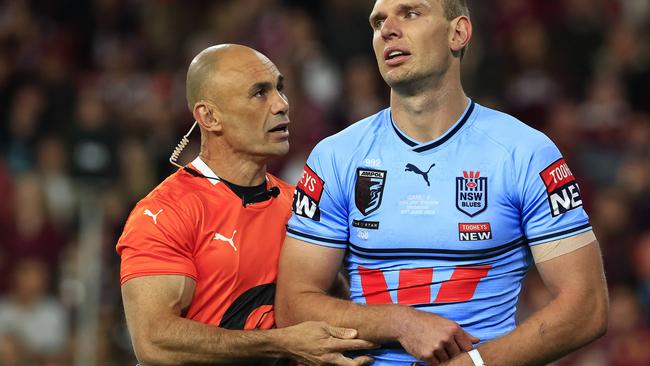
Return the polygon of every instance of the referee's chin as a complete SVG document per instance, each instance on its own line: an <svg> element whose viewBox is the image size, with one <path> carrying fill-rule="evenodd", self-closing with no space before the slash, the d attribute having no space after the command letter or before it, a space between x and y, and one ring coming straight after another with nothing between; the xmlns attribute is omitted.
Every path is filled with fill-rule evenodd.
<svg viewBox="0 0 650 366"><path fill-rule="evenodd" d="M269 157L272 158L278 158L287 155L290 149L290 145L288 140L284 140L286 141L276 142L272 143L272 146L270 146L269 151Z"/></svg>
<svg viewBox="0 0 650 366"><path fill-rule="evenodd" d="M274 160L279 159L287 155L289 151L289 145L288 141L281 143L270 143L262 149L257 149L257 151L248 153L252 158L259 162L265 163L265 164Z"/></svg>

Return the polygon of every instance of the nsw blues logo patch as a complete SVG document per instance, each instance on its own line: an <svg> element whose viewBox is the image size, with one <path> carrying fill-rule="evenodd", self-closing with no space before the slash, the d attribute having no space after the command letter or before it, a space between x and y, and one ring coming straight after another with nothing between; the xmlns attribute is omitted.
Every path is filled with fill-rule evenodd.
<svg viewBox="0 0 650 366"><path fill-rule="evenodd" d="M386 171L370 169L358 168L355 187L355 204L358 210L364 215L368 215L378 209L381 204L387 173Z"/></svg>
<svg viewBox="0 0 650 366"><path fill-rule="evenodd" d="M475 216L486 210L488 203L488 182L487 177L481 177L480 172L478 171L464 171L462 177L456 177L456 208L460 211L471 217Z"/></svg>

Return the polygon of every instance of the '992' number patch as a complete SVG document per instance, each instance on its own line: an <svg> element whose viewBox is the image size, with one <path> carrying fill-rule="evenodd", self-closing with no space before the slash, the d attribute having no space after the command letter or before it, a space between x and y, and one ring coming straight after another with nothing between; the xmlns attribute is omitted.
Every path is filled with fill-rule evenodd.
<svg viewBox="0 0 650 366"><path fill-rule="evenodd" d="M301 179L297 184L294 196L292 208L295 214L317 221L320 221L320 211L318 206L323 192L324 182L308 165L305 165Z"/></svg>
<svg viewBox="0 0 650 366"><path fill-rule="evenodd" d="M540 175L546 187L551 213L554 218L568 211L582 206L582 200L580 194L580 190L575 178L562 157L541 172Z"/></svg>

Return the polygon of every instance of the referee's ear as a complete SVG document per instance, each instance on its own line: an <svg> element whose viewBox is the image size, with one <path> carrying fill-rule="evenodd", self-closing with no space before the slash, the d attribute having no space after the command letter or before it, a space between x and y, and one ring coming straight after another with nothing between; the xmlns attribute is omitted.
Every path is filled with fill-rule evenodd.
<svg viewBox="0 0 650 366"><path fill-rule="evenodd" d="M204 101L198 101L194 106L193 110L193 114L194 118L199 124L201 128L207 131L216 132L220 132L223 126L221 121L220 114L216 106L210 102Z"/></svg>

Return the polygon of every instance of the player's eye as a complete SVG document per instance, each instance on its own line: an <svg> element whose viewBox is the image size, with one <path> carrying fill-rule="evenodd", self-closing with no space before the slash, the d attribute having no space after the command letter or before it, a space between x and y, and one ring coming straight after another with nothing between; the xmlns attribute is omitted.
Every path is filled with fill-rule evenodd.
<svg viewBox="0 0 650 366"><path fill-rule="evenodd" d="M379 29L382 27L385 21L385 19L376 19L373 24L374 29L378 30Z"/></svg>
<svg viewBox="0 0 650 366"><path fill-rule="evenodd" d="M412 19L417 17L418 15L419 17L419 13L415 11L412 10L407 12L405 17L408 19Z"/></svg>
<svg viewBox="0 0 650 366"><path fill-rule="evenodd" d="M260 89L255 92L254 97L264 97L266 94L266 89Z"/></svg>

